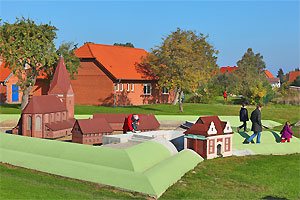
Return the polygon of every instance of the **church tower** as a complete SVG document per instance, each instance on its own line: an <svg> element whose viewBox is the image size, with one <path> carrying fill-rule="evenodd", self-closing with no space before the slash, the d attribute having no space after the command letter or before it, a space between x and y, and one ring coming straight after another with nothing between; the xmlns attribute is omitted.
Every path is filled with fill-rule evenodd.
<svg viewBox="0 0 300 200"><path fill-rule="evenodd" d="M70 119L74 118L74 93L71 84L70 80L70 76L66 68L63 57L60 57L60 59L56 68L55 71L53 78L50 84L50 88L48 92L48 95L56 95L65 105L67 109L68 113L68 119Z"/></svg>

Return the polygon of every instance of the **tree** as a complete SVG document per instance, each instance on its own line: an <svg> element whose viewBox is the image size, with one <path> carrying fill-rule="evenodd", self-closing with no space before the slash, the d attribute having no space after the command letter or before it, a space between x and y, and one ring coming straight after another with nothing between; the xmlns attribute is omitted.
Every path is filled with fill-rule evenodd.
<svg viewBox="0 0 300 200"><path fill-rule="evenodd" d="M19 85L21 91L23 92L21 108L22 110L27 104L29 95L35 84L37 76L41 73L44 72L50 75L53 74L53 68L58 60L58 52L55 47L54 40L56 37L56 32L57 28L48 24L41 24L37 25L33 20L23 18L19 19L17 18L15 23L11 24L8 23L0 24L0 53L6 64L12 71L15 76L17 76L18 80L17 84ZM69 62L70 58L74 59L74 56L70 55L66 62L71 72L77 71L77 65L71 65ZM63 45L61 49L67 49Z"/></svg>
<svg viewBox="0 0 300 200"><path fill-rule="evenodd" d="M285 81L285 75L282 68L281 67L278 71L277 76L280 80L280 82L282 85Z"/></svg>
<svg viewBox="0 0 300 200"><path fill-rule="evenodd" d="M298 77L289 85L294 86L300 87L300 76L296 76Z"/></svg>
<svg viewBox="0 0 300 200"><path fill-rule="evenodd" d="M258 93L259 94L258 96L262 98L261 95L265 93L261 90L264 88L260 86L264 85L267 81L266 78L264 74L265 67L265 63L263 60L263 56L258 53L256 54L255 55L251 48L248 48L246 52L243 56L242 59L237 62L238 68L234 73L237 75L236 85L238 86L237 91L241 94L246 98L251 99L249 100L253 102L255 96L256 98ZM257 91L260 90L262 91Z"/></svg>
<svg viewBox="0 0 300 200"><path fill-rule="evenodd" d="M123 44L125 43L114 43L114 46L121 46L134 48L134 45L132 43L128 42L127 43Z"/></svg>
<svg viewBox="0 0 300 200"><path fill-rule="evenodd" d="M178 101L180 111L183 112L182 98L184 92L194 92L198 89L200 85L206 83L216 72L218 67L216 63L217 57L215 56L218 52L207 41L208 36L204 36L203 34L198 34L193 31L187 31L177 28L177 30L173 32L165 38L163 38L162 44L151 50L144 62L150 69L152 75L159 78L158 84L159 86L174 90L176 94L175 98L173 102L174 106Z"/></svg>

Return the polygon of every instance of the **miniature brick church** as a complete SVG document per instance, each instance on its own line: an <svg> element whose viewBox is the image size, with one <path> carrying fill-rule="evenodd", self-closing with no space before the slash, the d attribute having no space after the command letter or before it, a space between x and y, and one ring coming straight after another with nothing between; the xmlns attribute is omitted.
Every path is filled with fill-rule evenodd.
<svg viewBox="0 0 300 200"><path fill-rule="evenodd" d="M187 148L192 149L204 158L209 159L220 157L226 157L232 155L232 142L233 132L229 122L225 122L220 120L218 116L208 116L206 117L200 117L197 121L191 128L184 132L187 143Z"/></svg>
<svg viewBox="0 0 300 200"><path fill-rule="evenodd" d="M53 79L50 84L48 95L36 96L31 97L27 105L22 111L21 118L17 127L18 133L24 136L43 138L56 138L63 137L70 134L75 121L74 116L74 93L70 81L70 77L68 72L64 63L64 59L61 57L55 71Z"/></svg>

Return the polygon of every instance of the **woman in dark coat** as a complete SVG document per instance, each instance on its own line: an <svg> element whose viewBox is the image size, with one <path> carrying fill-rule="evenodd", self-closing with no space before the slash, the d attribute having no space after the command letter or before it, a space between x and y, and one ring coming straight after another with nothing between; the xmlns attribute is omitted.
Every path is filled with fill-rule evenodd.
<svg viewBox="0 0 300 200"><path fill-rule="evenodd" d="M291 129L291 126L289 122L286 122L284 127L283 128L281 132L281 140L282 138L281 142L284 143L285 141L290 142L290 140L292 137L293 133Z"/></svg>
<svg viewBox="0 0 300 200"><path fill-rule="evenodd" d="M250 142L254 139L255 136L257 136L257 138L256 143L258 144L260 143L260 139L262 130L261 115L262 104L258 104L256 108L251 114L251 115L250 119L252 123L252 127L251 129L254 133L249 137L247 141Z"/></svg>
<svg viewBox="0 0 300 200"><path fill-rule="evenodd" d="M244 128L244 132L248 131L247 130L247 121L249 121L248 112L247 108L246 107L245 103L243 103L241 108L240 111L239 118L240 116L240 122L243 122L243 124L237 128L237 132L240 132L238 131L242 128Z"/></svg>

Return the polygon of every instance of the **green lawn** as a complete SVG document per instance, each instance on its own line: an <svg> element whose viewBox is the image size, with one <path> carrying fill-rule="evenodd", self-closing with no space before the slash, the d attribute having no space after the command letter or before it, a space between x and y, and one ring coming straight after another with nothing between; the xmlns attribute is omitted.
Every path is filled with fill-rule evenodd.
<svg viewBox="0 0 300 200"><path fill-rule="evenodd" d="M294 155L276 156L261 156L231 157L211 160L207 160L201 163L193 170L189 172L178 182L168 189L160 199L260 199L270 197L292 199L300 199L299 183L300 177L300 154L292 154ZM148 197L135 193L126 192L97 184L70 179L16 167L0 164L0 195L0 199L130 199L134 198L139 199L145 199Z"/></svg>
<svg viewBox="0 0 300 200"><path fill-rule="evenodd" d="M211 104L199 104L185 103L184 106L184 112L180 113L177 105L161 104L137 106L119 107L91 106L75 106L75 114L80 115L90 115L94 113L149 113L159 115L192 115L196 116L205 115L210 115L233 116L239 114L240 106L238 105ZM282 124L287 121L291 121L293 123L300 119L300 106L284 105L273 105L271 104L264 107L262 111L262 118L276 121ZM0 114L15 114L20 113L18 105L2 105L0 108ZM248 106L249 115L253 109L254 111L255 106Z"/></svg>

